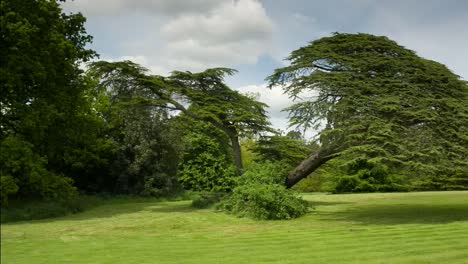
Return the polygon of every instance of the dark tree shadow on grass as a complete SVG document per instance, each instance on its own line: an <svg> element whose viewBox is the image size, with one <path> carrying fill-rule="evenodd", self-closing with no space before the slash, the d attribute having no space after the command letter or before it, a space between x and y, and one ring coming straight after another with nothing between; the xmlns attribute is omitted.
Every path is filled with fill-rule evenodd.
<svg viewBox="0 0 468 264"><path fill-rule="evenodd" d="M331 206L335 205L350 204L350 202L336 202L322 201L318 201L306 200L308 204L311 208L313 208L317 206Z"/></svg>
<svg viewBox="0 0 468 264"><path fill-rule="evenodd" d="M328 213L327 220L341 220L357 222L363 224L380 224L384 225L401 224L441 224L459 221L468 221L468 204L444 205L432 205L410 204L394 204L390 205L369 205L351 209L341 212L332 212Z"/></svg>
<svg viewBox="0 0 468 264"><path fill-rule="evenodd" d="M182 204L167 206L163 206L153 207L149 209L151 212L160 213L188 213L196 211L202 209L199 209L192 207L190 203L186 204Z"/></svg>
<svg viewBox="0 0 468 264"><path fill-rule="evenodd" d="M145 202L136 202L112 203L95 206L84 211L73 214L69 214L65 216L55 217L42 219L32 220L10 221L11 222L2 223L2 225L15 224L30 224L32 221L36 223L44 223L67 220L68 221L79 221L115 217L120 215L136 213L143 211L147 211L155 214L162 213L190 213L198 209L191 207L191 201L170 202L149 201Z"/></svg>

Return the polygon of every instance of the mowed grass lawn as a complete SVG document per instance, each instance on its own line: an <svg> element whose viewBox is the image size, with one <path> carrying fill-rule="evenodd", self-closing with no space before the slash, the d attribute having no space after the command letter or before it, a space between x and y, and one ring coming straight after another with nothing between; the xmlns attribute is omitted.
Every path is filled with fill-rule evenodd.
<svg viewBox="0 0 468 264"><path fill-rule="evenodd" d="M312 194L304 195L316 208L303 218L287 221L257 221L244 219L207 209L195 209L190 207L190 201L166 202L145 202L128 200L124 203L110 203L79 214L53 219L2 224L1 229L1 264L18 263L36 264L43 263L244 263L468 263L468 192L438 192L340 195Z"/></svg>

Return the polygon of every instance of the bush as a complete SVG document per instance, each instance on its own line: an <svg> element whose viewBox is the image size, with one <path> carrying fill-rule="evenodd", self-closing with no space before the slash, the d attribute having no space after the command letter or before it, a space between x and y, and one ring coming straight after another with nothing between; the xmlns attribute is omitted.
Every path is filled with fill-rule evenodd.
<svg viewBox="0 0 468 264"><path fill-rule="evenodd" d="M335 188L335 192L338 193L342 193L351 192L355 191L357 187L360 183L361 182L358 176L343 176L338 179L338 182Z"/></svg>
<svg viewBox="0 0 468 264"><path fill-rule="evenodd" d="M14 178L10 176L2 176L4 175L0 176L0 196L1 200L0 201L0 205L7 205L8 201L8 196L12 194L15 194L18 190L19 189L15 182Z"/></svg>
<svg viewBox="0 0 468 264"><path fill-rule="evenodd" d="M46 199L67 199L76 195L76 190L71 179L67 177L53 173L47 170L47 159L34 152L32 144L13 136L8 136L0 142L0 164L3 164L0 168L0 174L2 186L2 194L1 198L2 205L7 202L8 198L16 196L27 197L38 197Z"/></svg>
<svg viewBox="0 0 468 264"><path fill-rule="evenodd" d="M179 181L185 189L196 191L212 191L216 192L221 191L228 191L232 189L236 177L235 172L235 168L222 160L222 158L216 157L208 153L204 153L195 159L195 160L188 161L180 165L179 176Z"/></svg>
<svg viewBox="0 0 468 264"><path fill-rule="evenodd" d="M183 157L183 162L179 163L178 176L178 181L186 190L216 192L230 191L234 185L234 180L236 177L236 173L229 150L219 142L225 141L230 139L226 139L218 138L225 136L215 128L202 123L195 123L193 127L188 129L189 132L183 137L184 144L186 145ZM204 133L210 132L215 134L211 137Z"/></svg>
<svg viewBox="0 0 468 264"><path fill-rule="evenodd" d="M250 168L243 173L242 176L237 179L237 185L244 185L252 183L269 184L283 184L288 171L289 171L290 167L286 162L274 162L266 161L268 162L256 163L252 164Z"/></svg>
<svg viewBox="0 0 468 264"><path fill-rule="evenodd" d="M250 217L256 219L270 220L275 219L289 219L298 217L304 214L308 211L308 204L292 191L286 189L282 183L284 180L288 166L280 162L275 163L267 162L254 165L239 178L237 187L235 187L230 195L225 197L218 207L219 209L232 213L241 217Z"/></svg>
<svg viewBox="0 0 468 264"><path fill-rule="evenodd" d="M392 170L379 159L378 158L368 159L359 158L345 163L344 172L347 175L338 175L337 182L333 192L337 193L358 192L384 192L407 191L409 190L408 185L403 177L398 175L398 171Z"/></svg>
<svg viewBox="0 0 468 264"><path fill-rule="evenodd" d="M218 208L242 217L249 217L262 220L287 219L296 218L305 214L308 210L307 202L298 197L291 191L286 189L284 186L276 184L270 184L251 183L239 186L234 189L232 194L222 201Z"/></svg>

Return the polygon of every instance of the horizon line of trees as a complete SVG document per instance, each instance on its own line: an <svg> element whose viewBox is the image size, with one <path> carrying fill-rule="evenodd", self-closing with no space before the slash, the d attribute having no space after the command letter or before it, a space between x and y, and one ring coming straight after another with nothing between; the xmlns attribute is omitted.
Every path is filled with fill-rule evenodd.
<svg viewBox="0 0 468 264"><path fill-rule="evenodd" d="M0 84L1 88L0 114L0 161L1 205L6 205L9 199L65 199L80 193L124 193L160 196L171 194L184 188L199 191L230 192L252 164L279 164L289 172L284 174L284 187L302 190L348 192L468 189L468 84L442 64L422 58L386 37L363 34L338 33L311 42L306 46L293 51L288 58L290 65L277 69L267 80L271 89L282 88L290 97L298 99L301 93L313 91L317 96L310 100L298 100L286 109L290 114L290 124L302 130L314 128L319 131L317 140L308 143L296 130L283 136L271 127L266 110L267 105L228 87L223 79L237 71L227 68L212 68L198 73L175 71L167 77L152 74L143 67L130 61L115 62L95 61L97 54L86 46L93 40L85 31L83 14L64 14L58 1L39 0L22 2L7 0L1 2ZM88 65L86 70L79 68L84 62Z"/></svg>

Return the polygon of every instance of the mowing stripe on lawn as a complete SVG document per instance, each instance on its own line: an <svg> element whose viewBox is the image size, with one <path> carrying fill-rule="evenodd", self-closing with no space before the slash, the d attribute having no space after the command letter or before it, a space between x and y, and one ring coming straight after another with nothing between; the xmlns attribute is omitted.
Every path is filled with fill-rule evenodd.
<svg viewBox="0 0 468 264"><path fill-rule="evenodd" d="M303 195L307 199L316 202L315 210L304 217L288 221L258 221L243 219L206 209L198 210L190 207L190 201L174 202L143 202L105 205L80 214L54 219L2 224L2 263L179 263L387 263L468 263L468 192L435 192L427 193L363 194L349 195Z"/></svg>

